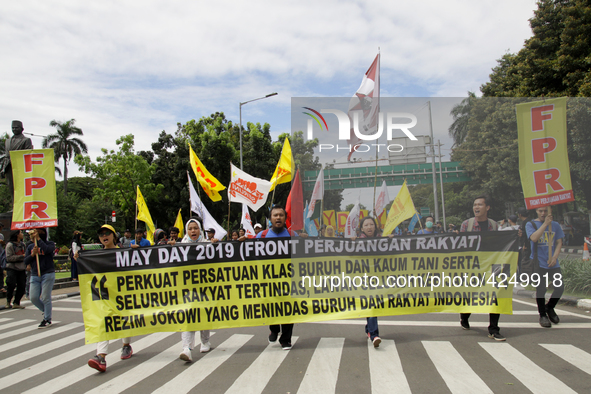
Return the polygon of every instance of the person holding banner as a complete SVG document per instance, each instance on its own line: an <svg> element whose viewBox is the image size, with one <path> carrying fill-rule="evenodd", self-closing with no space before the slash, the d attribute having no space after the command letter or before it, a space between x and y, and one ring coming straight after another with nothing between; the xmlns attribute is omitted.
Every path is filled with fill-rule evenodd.
<svg viewBox="0 0 591 394"><path fill-rule="evenodd" d="M531 259L533 260L535 272L539 275L539 284L536 288L536 298L538 310L540 316L539 323L543 328L550 328L552 324L557 324L561 321L554 310L564 291L564 284L558 259L561 250L564 234L559 223L553 220L553 216L548 213L548 207L536 208L537 219L527 223L526 228L527 234L531 242ZM545 296L547 286L547 282L552 284L554 288L553 292L547 304L546 305ZM549 249L550 245L552 251L550 256ZM556 286L557 282L561 285Z"/></svg>
<svg viewBox="0 0 591 394"><path fill-rule="evenodd" d="M141 228L137 228L135 232L135 239L130 242L130 247L133 248L137 248L141 247L152 246L151 245L150 241L145 238L144 239L145 230Z"/></svg>
<svg viewBox="0 0 591 394"><path fill-rule="evenodd" d="M30 300L38 309L44 313L44 318L38 327L39 329L50 327L52 323L52 292L55 279L55 268L53 260L54 251L56 247L54 242L47 240L47 234L45 228L39 228L29 231L30 239L33 242L27 247L24 260L25 264L31 266L32 274L30 281Z"/></svg>
<svg viewBox="0 0 591 394"><path fill-rule="evenodd" d="M359 228L360 235L359 238L376 238L381 237L381 233L379 227L374 218L370 216L366 216L360 221ZM365 332L370 340L372 341L374 348L378 348L381 342L381 338L379 337L378 318L376 317L367 317L366 319L367 323L365 327Z"/></svg>
<svg viewBox="0 0 591 394"><path fill-rule="evenodd" d="M475 198L473 204L473 210L475 217L467 220L463 222L461 227L460 232L493 231L498 231L498 225L496 221L488 218L488 212L490 209L490 201L488 196L482 195ZM489 320L488 333L489 338L499 341L504 341L507 339L500 334L500 329L498 325L500 314L496 313L489 313ZM461 327L465 330L470 330L469 319L472 313L460 313L460 321Z"/></svg>
<svg viewBox="0 0 591 394"><path fill-rule="evenodd" d="M439 232L434 227L434 218L431 216L427 216L425 219L425 228L422 229L417 232L417 235L420 235L435 234Z"/></svg>
<svg viewBox="0 0 591 394"><path fill-rule="evenodd" d="M108 351L109 341L102 341L97 343L97 354L87 362L89 366L101 372L105 372L107 367L106 358ZM119 248L116 244L117 234L114 228L110 225L104 224L106 225L101 226L97 232L101 244L103 245L104 249L110 249ZM122 339L122 349L120 358L123 360L131 358L133 354L133 350L130 344L132 338L126 337ZM79 253L77 250L75 257L76 259L79 257Z"/></svg>
<svg viewBox="0 0 591 394"><path fill-rule="evenodd" d="M211 241L206 238L203 234L200 222L196 218L192 218L187 221L185 226L186 234L180 243L203 243L218 242L215 238ZM181 334L182 345L183 349L179 357L182 360L186 362L192 362L192 354L191 352L195 345L195 331L183 331ZM211 351L211 345L209 341L210 335L210 330L202 330L200 333L201 344L200 349L201 354Z"/></svg>

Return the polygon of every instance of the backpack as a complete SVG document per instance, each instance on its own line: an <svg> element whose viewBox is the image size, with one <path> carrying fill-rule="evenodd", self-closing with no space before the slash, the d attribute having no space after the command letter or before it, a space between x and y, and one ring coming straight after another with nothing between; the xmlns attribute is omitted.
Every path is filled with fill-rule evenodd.
<svg viewBox="0 0 591 394"><path fill-rule="evenodd" d="M269 229L267 229L263 231L262 230L261 235L262 233L261 238L266 238L267 235L269 231ZM293 237L296 236L296 233L291 230L288 229L289 234Z"/></svg>
<svg viewBox="0 0 591 394"><path fill-rule="evenodd" d="M467 232L472 232L473 230L474 224L476 219L474 218L470 218L468 222ZM492 231L496 231L498 230L498 226L497 222L489 218L490 219L487 219L489 224L492 224Z"/></svg>

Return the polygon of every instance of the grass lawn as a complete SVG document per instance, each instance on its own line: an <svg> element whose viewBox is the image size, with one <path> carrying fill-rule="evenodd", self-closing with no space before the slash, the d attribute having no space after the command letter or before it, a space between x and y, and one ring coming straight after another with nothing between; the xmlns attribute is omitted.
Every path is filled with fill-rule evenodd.
<svg viewBox="0 0 591 394"><path fill-rule="evenodd" d="M56 279L69 278L71 277L71 272L69 271L65 271L67 272L56 272Z"/></svg>

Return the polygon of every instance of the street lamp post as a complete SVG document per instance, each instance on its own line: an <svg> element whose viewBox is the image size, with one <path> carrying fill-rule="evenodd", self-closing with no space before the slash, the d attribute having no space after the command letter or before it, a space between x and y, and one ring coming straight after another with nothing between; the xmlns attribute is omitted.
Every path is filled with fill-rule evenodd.
<svg viewBox="0 0 591 394"><path fill-rule="evenodd" d="M243 164L242 143L242 121L241 110L242 106L248 103L271 97L276 95L279 94L275 92L262 97L239 103L240 122L239 126L240 128L239 133L240 131L240 169L243 170Z"/></svg>

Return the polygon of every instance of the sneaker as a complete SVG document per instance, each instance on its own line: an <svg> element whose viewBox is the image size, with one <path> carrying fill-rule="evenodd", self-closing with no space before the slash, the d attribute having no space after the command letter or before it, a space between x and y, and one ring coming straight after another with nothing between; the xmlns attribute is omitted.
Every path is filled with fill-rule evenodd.
<svg viewBox="0 0 591 394"><path fill-rule="evenodd" d="M292 348L292 344L289 342L283 342L285 343L281 343L281 346L283 350L290 350Z"/></svg>
<svg viewBox="0 0 591 394"><path fill-rule="evenodd" d="M202 343L200 348L200 352L202 353L206 353L210 351L211 350L211 346L210 342L205 342L207 343Z"/></svg>
<svg viewBox="0 0 591 394"><path fill-rule="evenodd" d="M470 325L467 319L461 319L460 321L461 327L465 330L470 330Z"/></svg>
<svg viewBox="0 0 591 394"><path fill-rule="evenodd" d="M25 307L20 305L21 304L13 304L12 307L12 309L25 309Z"/></svg>
<svg viewBox="0 0 591 394"><path fill-rule="evenodd" d="M38 326L39 330L40 329L46 328L51 326L52 324L51 320L46 320L44 319Z"/></svg>
<svg viewBox="0 0 591 394"><path fill-rule="evenodd" d="M551 323L556 324L560 323L560 319L553 308L550 308L546 307L546 309L547 315ZM13 304L13 308L15 307Z"/></svg>
<svg viewBox="0 0 591 394"><path fill-rule="evenodd" d="M374 348L378 348L381 342L381 337L380 339L377 335L373 340L373 344Z"/></svg>
<svg viewBox="0 0 591 394"><path fill-rule="evenodd" d="M270 344L275 343L277 341L278 337L278 333L271 332L269 335L268 340Z"/></svg>
<svg viewBox="0 0 591 394"><path fill-rule="evenodd" d="M546 328L550 328L552 325L548 316L540 316L539 321L540 326Z"/></svg>
<svg viewBox="0 0 591 394"><path fill-rule="evenodd" d="M12 307L12 306L8 301L5 307L5 309L11 309Z"/></svg>
<svg viewBox="0 0 591 394"><path fill-rule="evenodd" d="M192 356L191 349L187 347L185 347L181 353L179 357L182 360L186 362L192 362Z"/></svg>
<svg viewBox="0 0 591 394"><path fill-rule="evenodd" d="M100 372L105 372L107 367L105 358L103 356L99 355L95 355L93 358L88 361L88 365L92 368L96 369Z"/></svg>
<svg viewBox="0 0 591 394"><path fill-rule="evenodd" d="M129 345L125 345L122 347L121 354L121 358L122 360L131 358L132 354L133 356L133 351L131 346Z"/></svg>
<svg viewBox="0 0 591 394"><path fill-rule="evenodd" d="M506 341L506 338L499 333L490 333L489 332L488 337L495 340L496 341Z"/></svg>

